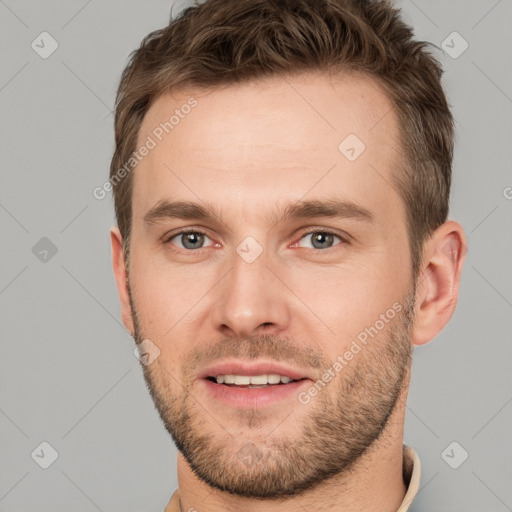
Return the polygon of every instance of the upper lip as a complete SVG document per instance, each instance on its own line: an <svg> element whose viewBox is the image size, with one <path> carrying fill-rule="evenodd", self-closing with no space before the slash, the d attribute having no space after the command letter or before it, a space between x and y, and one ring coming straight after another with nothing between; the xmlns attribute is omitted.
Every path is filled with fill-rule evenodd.
<svg viewBox="0 0 512 512"><path fill-rule="evenodd" d="M222 361L207 367L199 375L200 379L222 375L232 375L249 376L269 374L275 374L288 377L294 380L308 379L312 378L304 371L281 363L267 361L249 362L239 360L231 361Z"/></svg>

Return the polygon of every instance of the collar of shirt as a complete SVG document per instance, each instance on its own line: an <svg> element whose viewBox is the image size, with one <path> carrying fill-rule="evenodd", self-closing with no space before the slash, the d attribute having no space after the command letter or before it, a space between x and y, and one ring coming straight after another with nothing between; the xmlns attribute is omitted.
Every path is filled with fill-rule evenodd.
<svg viewBox="0 0 512 512"><path fill-rule="evenodd" d="M416 452L410 447L404 445L403 450L403 477L407 490L403 500L397 512L408 512L409 509L418 492L420 480L420 473L421 471L420 460ZM172 496L164 512L180 512L180 505L179 490L176 490Z"/></svg>

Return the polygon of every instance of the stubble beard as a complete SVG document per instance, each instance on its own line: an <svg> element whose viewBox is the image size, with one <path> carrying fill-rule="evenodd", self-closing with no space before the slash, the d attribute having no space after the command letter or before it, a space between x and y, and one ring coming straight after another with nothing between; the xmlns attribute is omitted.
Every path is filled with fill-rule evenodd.
<svg viewBox="0 0 512 512"><path fill-rule="evenodd" d="M414 306L414 287L404 300L402 309L381 333L364 347L309 404L304 405L297 401L274 418L259 410L236 411L237 436L230 434L233 428L226 419L235 417L231 410L211 418L198 396L194 396L194 382L190 380L180 384L177 376L173 376L158 364L142 365L146 384L165 427L194 473L209 486L238 496L250 498L275 499L298 495L350 470L366 451L382 435L408 381L412 355L411 334ZM286 346L290 351L296 348L272 336L265 335L249 340L227 339L211 353L254 359L260 354L278 360L286 360ZM317 352L293 354L293 361L309 362L316 367L325 369L333 363ZM130 292L135 329L134 338L138 345L145 339ZM297 426L293 436L288 436L283 427L289 419ZM263 427L270 433L266 436L252 436L253 430ZM240 426L244 427L247 437L239 436Z"/></svg>

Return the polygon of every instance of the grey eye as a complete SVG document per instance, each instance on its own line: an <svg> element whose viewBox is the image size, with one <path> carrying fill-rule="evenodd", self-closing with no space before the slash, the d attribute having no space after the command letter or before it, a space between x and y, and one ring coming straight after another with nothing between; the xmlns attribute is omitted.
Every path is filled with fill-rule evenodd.
<svg viewBox="0 0 512 512"><path fill-rule="evenodd" d="M311 232L304 235L301 240L310 236L311 244L309 248L318 249L326 249L338 244L333 244L333 242L336 238L341 241L340 237L332 233L321 231L314 231L316 232Z"/></svg>
<svg viewBox="0 0 512 512"><path fill-rule="evenodd" d="M205 239L209 239L206 234L196 231L186 231L178 234L169 239L169 243L175 240L174 244L183 249L192 250L199 249L205 247L204 243ZM211 243L207 245L212 245Z"/></svg>

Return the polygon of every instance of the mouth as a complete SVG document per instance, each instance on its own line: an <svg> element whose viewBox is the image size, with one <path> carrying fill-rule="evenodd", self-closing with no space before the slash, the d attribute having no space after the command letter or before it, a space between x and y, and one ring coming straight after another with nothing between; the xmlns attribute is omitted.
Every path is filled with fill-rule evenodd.
<svg viewBox="0 0 512 512"><path fill-rule="evenodd" d="M313 382L310 378L294 374L293 377L281 374L291 372L284 370L280 373L260 373L254 370L250 372L238 369L237 374L212 372L215 375L205 375L200 379L202 392L214 401L229 409L250 410L254 411L273 406L278 408L284 401L291 402L296 401L299 393Z"/></svg>
<svg viewBox="0 0 512 512"><path fill-rule="evenodd" d="M243 375L223 374L225 375L220 375L207 377L207 380L219 384L230 387L253 389L265 388L271 386L280 386L303 380L306 378L297 379L293 379L285 375L273 374Z"/></svg>
<svg viewBox="0 0 512 512"><path fill-rule="evenodd" d="M313 378L304 371L270 361L248 362L233 360L217 364L206 369L200 374L198 379L201 383L201 387L208 396L230 408L243 409L257 409L281 402L285 400L295 400L298 392L305 386L311 384Z"/></svg>

